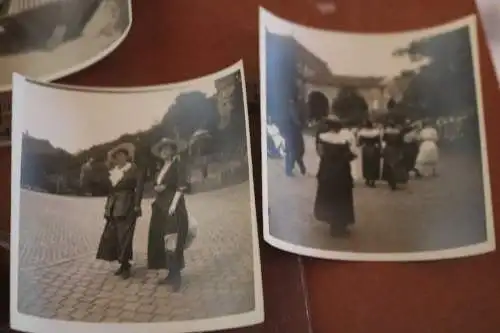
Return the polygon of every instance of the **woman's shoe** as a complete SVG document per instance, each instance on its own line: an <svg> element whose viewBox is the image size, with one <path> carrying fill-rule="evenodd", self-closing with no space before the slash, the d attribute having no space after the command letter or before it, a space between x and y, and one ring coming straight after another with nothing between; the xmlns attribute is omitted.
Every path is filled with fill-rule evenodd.
<svg viewBox="0 0 500 333"><path fill-rule="evenodd" d="M126 280L130 278L131 272L130 273L130 268L124 268L122 273L121 275L122 279Z"/></svg>
<svg viewBox="0 0 500 333"><path fill-rule="evenodd" d="M172 290L173 292L177 292L180 290L182 283L182 279L180 274L173 276L168 283L170 286L171 284Z"/></svg>

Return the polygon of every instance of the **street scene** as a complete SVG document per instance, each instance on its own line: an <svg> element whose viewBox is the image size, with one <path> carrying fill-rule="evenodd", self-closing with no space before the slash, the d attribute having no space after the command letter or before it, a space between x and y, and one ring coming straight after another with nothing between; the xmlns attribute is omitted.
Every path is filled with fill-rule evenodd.
<svg viewBox="0 0 500 333"><path fill-rule="evenodd" d="M22 148L19 165L20 173L18 275L17 330L25 330L30 315L40 318L92 323L162 323L162 328L178 331L221 329L257 324L263 320L263 311L258 244L254 206L251 194L250 166L241 63L219 73L173 88L141 89L136 92L97 92L57 88L25 80L18 87L31 97L19 111L25 120L21 129L14 128ZM169 324L179 321L186 322L181 328Z"/></svg>
<svg viewBox="0 0 500 333"><path fill-rule="evenodd" d="M0 10L0 92L10 89L12 73L16 72L36 79L49 77L53 79L72 72L81 67L90 65L110 52L123 37L131 23L131 14L129 0L12 0L6 2L5 7Z"/></svg>
<svg viewBox="0 0 500 333"><path fill-rule="evenodd" d="M186 204L190 213L197 218L199 225L199 234L192 247L186 250L185 282L179 293L173 293L165 286L157 285L166 271L148 271L146 261L149 220L151 213L151 198L143 202L143 217L138 220L134 241L134 255L131 279L123 280L111 274L118 266L95 259L97 245L105 223L102 216L104 198L70 198L27 191L22 191L21 206L30 208L21 211L20 239L30 241L22 242L19 254L20 265L19 276L19 312L46 318L95 322L162 322L211 318L249 312L254 309L252 238L249 200L249 182L225 189L188 196ZM207 209L207 207L223 207L223 209Z"/></svg>
<svg viewBox="0 0 500 333"><path fill-rule="evenodd" d="M453 151L443 152L440 162L440 176L435 179L412 179L404 190L393 192L386 183L380 181L375 189L366 187L362 177L356 178L353 191L356 222L353 226L350 238L332 238L328 231L328 224L315 220L313 215L314 195L317 185L316 175L319 158L316 153L313 136L305 136L306 148L304 161L309 171L305 177L298 176L291 181L284 173L284 164L282 160L268 159L268 178L273 180L269 187L270 223L270 234L286 242L311 248L336 251L376 253L388 253L430 251L459 247L465 244L474 244L483 242L486 238L486 232L484 220L484 207L481 165L477 163L477 157L472 154L464 155ZM361 158L352 163L356 173L360 176Z"/></svg>
<svg viewBox="0 0 500 333"><path fill-rule="evenodd" d="M482 126L481 92L477 90L475 69L478 64L475 19L469 17L435 28L385 36L379 35L348 34L303 27L263 11L261 23L265 47L263 63L266 99L264 109L267 157L263 167L267 169L267 196L268 212L266 240L282 249L297 253L331 259L376 260L427 260L477 254L494 249L493 227L484 137Z"/></svg>

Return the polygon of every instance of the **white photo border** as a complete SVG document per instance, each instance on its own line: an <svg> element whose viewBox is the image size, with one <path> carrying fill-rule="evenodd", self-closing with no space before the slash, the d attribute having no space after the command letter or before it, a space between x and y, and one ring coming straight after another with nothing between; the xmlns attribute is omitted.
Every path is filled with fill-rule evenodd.
<svg viewBox="0 0 500 333"><path fill-rule="evenodd" d="M128 11L129 19L128 17L129 24L123 32L121 36L106 48L107 49L102 50L93 57L68 68L52 73L32 78L38 81L44 81L49 82L55 80L74 74L83 70L91 66L105 58L118 48L127 37L131 29L133 22L132 4L132 0L127 0L128 4ZM11 84L4 84L0 85L0 93L12 91L13 83L12 81Z"/></svg>
<svg viewBox="0 0 500 333"><path fill-rule="evenodd" d="M218 72L192 80L173 84L134 88L105 88L79 87L66 85L46 84L49 86L84 91L94 91L113 93L141 92L154 90L179 89L186 86L194 86L202 82L215 80L239 71L241 78L246 126L247 155L249 168L249 178L252 231L254 298L255 308L251 311L235 315L222 316L207 319L164 322L138 323L95 323L41 318L35 316L23 314L18 311L19 236L21 160L22 135L23 123L23 88L29 80L16 73L14 77L13 108L17 109L13 114L11 188L11 249L10 253L11 267L10 277L11 281L10 295L11 327L16 330L28 332L44 333L61 332L87 333L91 331L95 333L134 333L142 331L154 333L168 333L202 332L243 327L260 324L264 321L264 309L261 264L255 200L248 107L246 101L246 88L243 61L239 62Z"/></svg>
<svg viewBox="0 0 500 333"><path fill-rule="evenodd" d="M322 259L353 261L402 261L429 261L458 258L488 253L496 249L494 226L494 217L492 204L489 165L487 150L485 123L483 105L482 85L480 73L479 50L477 32L477 15L470 15L442 25L413 31L427 31L431 34L456 30L462 27L468 27L474 69L475 89L479 122L483 183L484 191L486 240L481 243L450 249L430 251L399 253L360 253L317 249L291 243L275 237L270 233L269 218L267 154L267 137L266 133L267 115L266 44L266 29L268 20L280 21L289 25L312 31L326 31L319 29L306 27L278 17L261 7L259 13L259 49L261 102L261 141L262 175L262 191L264 235L264 240L271 245L281 250L300 255ZM362 35L375 36L388 36L403 33L403 31L392 33L368 33ZM358 33L335 32L344 34L361 35Z"/></svg>

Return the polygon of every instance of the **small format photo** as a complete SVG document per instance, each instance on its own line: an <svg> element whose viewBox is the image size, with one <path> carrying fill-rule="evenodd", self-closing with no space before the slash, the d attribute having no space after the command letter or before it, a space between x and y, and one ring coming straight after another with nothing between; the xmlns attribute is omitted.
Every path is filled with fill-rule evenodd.
<svg viewBox="0 0 500 333"><path fill-rule="evenodd" d="M500 3L496 0L475 0L478 8L488 44L489 49L491 53L491 57L496 70L497 77L500 81Z"/></svg>
<svg viewBox="0 0 500 333"><path fill-rule="evenodd" d="M241 62L218 73L188 82L162 86L111 90L43 84L15 76L14 93L12 203L12 286L11 322L14 329L29 332L108 332L115 327L121 332L176 332L207 331L252 325L263 322L262 285L252 176L252 169L243 67Z"/></svg>
<svg viewBox="0 0 500 333"><path fill-rule="evenodd" d="M37 80L54 80L81 70L89 66L103 58L111 52L124 40L130 29L132 21L131 0L0 0L0 92L10 90L12 85L12 73L18 73Z"/></svg>
<svg viewBox="0 0 500 333"><path fill-rule="evenodd" d="M421 30L382 34L368 34L327 31L301 26L277 17L262 9L260 19L262 134L264 236L267 242L283 250L317 258L363 261L411 261L445 259L485 253L495 249L492 209L481 85L479 73L476 16L471 16L436 27Z"/></svg>

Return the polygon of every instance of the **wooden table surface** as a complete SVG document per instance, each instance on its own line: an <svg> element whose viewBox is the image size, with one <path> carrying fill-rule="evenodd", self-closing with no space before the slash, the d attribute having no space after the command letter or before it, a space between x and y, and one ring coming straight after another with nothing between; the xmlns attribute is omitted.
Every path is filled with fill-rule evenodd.
<svg viewBox="0 0 500 333"><path fill-rule="evenodd" d="M234 332L360 333L373 332L398 333L458 333L493 333L500 331L500 252L471 258L428 263L347 263L307 259L302 259L303 267L298 257L286 254L262 244L262 253L266 311L266 321L264 325L238 330ZM72 84L114 86L150 85L189 79L217 71L243 58L245 62L247 81L257 83L258 76L258 6L261 5L280 16L304 24L321 28L359 32L390 32L416 29L440 24L476 12L473 0L336 0L336 12L330 15L322 15L316 5L326 1L303 0L181 0L157 1L135 0L133 4L134 23L129 36L120 47L106 59L87 69L61 81ZM500 149L495 148L496 124L500 124L500 97L483 33L480 28L481 68L493 196L496 217L500 207ZM10 151L4 148L0 153L0 216L4 229L8 229L10 209ZM259 113L252 108L251 113L253 152L255 165L259 165ZM307 295L302 293L301 282L307 287ZM256 177L260 177L260 170L256 170Z"/></svg>

